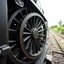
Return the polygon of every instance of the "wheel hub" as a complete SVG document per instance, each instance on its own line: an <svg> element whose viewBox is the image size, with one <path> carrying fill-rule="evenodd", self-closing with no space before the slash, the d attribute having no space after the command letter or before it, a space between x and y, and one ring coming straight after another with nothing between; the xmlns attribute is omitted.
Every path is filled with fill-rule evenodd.
<svg viewBox="0 0 64 64"><path fill-rule="evenodd" d="M35 39L39 38L38 37L38 30L35 28L32 29L32 34Z"/></svg>

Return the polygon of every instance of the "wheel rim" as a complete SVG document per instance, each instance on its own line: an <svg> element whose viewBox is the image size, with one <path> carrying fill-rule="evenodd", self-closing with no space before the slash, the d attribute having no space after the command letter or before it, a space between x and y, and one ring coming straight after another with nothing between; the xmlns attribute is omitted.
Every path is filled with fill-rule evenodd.
<svg viewBox="0 0 64 64"><path fill-rule="evenodd" d="M46 31L45 24L43 19L39 14L35 13L29 13L31 14L27 15L25 19L24 19L20 29L20 40L21 48L22 48L24 53L28 58L35 59L40 56L41 53L45 45L46 37ZM37 19L37 20L36 21L36 19ZM32 20L33 20L33 21L32 22Z"/></svg>

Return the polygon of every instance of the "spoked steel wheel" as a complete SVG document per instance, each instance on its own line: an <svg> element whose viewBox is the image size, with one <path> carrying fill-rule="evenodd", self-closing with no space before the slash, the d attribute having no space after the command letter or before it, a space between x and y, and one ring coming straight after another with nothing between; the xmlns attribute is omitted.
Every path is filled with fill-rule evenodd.
<svg viewBox="0 0 64 64"><path fill-rule="evenodd" d="M20 32L20 41L21 47L24 53L27 57L31 59L35 59L39 57L45 45L46 37L46 29L45 25L44 20L39 14L35 13L31 13L27 15L24 19L21 25ZM43 53L44 53L44 52L43 51Z"/></svg>
<svg viewBox="0 0 64 64"><path fill-rule="evenodd" d="M32 63L34 60L29 59L23 52L20 45L20 28L24 18L30 13L31 13L31 10L26 8L22 9L21 9L15 12L11 17L9 21L9 43L8 44L11 48L11 54L10 52L9 56L13 62L17 64L21 63L24 64L24 63L27 64Z"/></svg>
<svg viewBox="0 0 64 64"><path fill-rule="evenodd" d="M11 53L9 55L12 60L16 63L18 64L19 63L23 63L28 64L34 61L34 59L36 59L40 56L42 51L43 51L45 45L46 37L46 29L45 25L44 20L39 14L35 13L31 13L31 10L26 8L22 9L21 9L15 12L12 16L9 21L9 43L8 43L11 48Z"/></svg>

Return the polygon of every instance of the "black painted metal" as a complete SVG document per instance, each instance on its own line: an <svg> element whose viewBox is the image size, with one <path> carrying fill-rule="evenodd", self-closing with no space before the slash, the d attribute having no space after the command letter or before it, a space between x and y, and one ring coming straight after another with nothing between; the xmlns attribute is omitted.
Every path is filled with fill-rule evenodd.
<svg viewBox="0 0 64 64"><path fill-rule="evenodd" d="M31 34L32 36L31 37L35 40L40 36L43 34L43 28L44 27L44 28L45 28L43 37L45 39L43 41L45 44L46 40L46 30L45 23L46 22L47 22L46 18L44 17L43 13L33 0L26 0L28 1L24 0L23 0L24 2L24 7L28 7L30 9L25 8L21 8L21 10L20 8L17 4L16 6L15 0L1 0L0 3L0 43L1 41L0 46L1 46L6 44L10 46L11 48L11 50L9 50L10 52L9 56L13 62L13 63L20 64L37 64L39 61L40 63L39 64L40 64L43 62L41 61L42 57L44 61L44 59L46 54L46 50L45 47L44 47L43 46L39 44L39 48L39 50L38 48L36 52L35 48L31 50L34 52L30 54L31 53L27 50L26 50L26 54L23 49L26 49L25 48L26 47L22 48L22 45L20 46L21 43L23 43L23 39L26 40L28 39L24 39L24 36L21 38L20 37L20 33L22 33L22 36L24 32L24 35L26 34L27 35L28 34L30 34L23 31L19 31L21 30L20 27L22 27L23 21L24 23L25 21L24 20L24 19L27 15L28 18L29 19L31 15L28 15L29 13L33 14L30 12L36 12L37 16L40 16L42 20L44 21L41 22L40 20L39 24L38 28L33 27L31 30ZM4 56L0 57L0 63L2 64L6 64L6 61L8 61L7 56ZM45 25L43 27L40 28L42 29L38 31L37 29L40 29L39 26L40 26L42 22ZM31 22L27 21L26 21L27 22L23 24L25 25L25 27L27 26L25 24L28 23L27 24L30 29L30 24L29 23ZM42 51L41 51L39 55L38 53L41 49L40 48L43 47L43 49L42 50L44 49L43 53ZM32 26L36 24L34 23L32 23ZM42 33L38 34L40 31L42 31ZM8 19L9 21L9 28L8 25ZM9 35L8 33L8 27L9 29ZM38 54L36 56L35 53L36 53ZM32 9L32 11L29 10ZM22 41L19 40L22 39ZM36 1L38 0L34 0ZM20 10L18 10L19 8ZM18 17L17 15L18 13ZM21 18L20 16L21 14ZM40 41L39 43L41 43ZM25 12L22 12L23 11ZM37 14L38 13L40 14ZM9 39L8 37L9 36ZM34 62L35 61L37 62Z"/></svg>
<svg viewBox="0 0 64 64"><path fill-rule="evenodd" d="M45 60L47 52L48 45L45 45L45 46L41 55L35 62L34 64L44 64L46 61ZM43 52L44 52L44 53L43 54ZM44 61L45 61L45 62L44 63Z"/></svg>
<svg viewBox="0 0 64 64"><path fill-rule="evenodd" d="M20 41L20 37L19 39L20 35L20 27L23 21L23 20L26 16L27 15L31 12L31 10L27 8L22 8L24 9L17 10L11 17L9 21L9 43L8 43L11 48L11 54L10 52L9 56L14 62L15 63L27 63L28 64L33 62L34 60L29 59L26 55L25 57L25 53L24 55L22 48L21 50ZM30 12L27 11L30 10ZM23 13L24 10L24 15ZM18 16L19 16L19 17L18 18ZM21 30L21 32L22 32L22 31Z"/></svg>
<svg viewBox="0 0 64 64"><path fill-rule="evenodd" d="M46 29L45 24L43 19L39 14L35 13L30 13L30 15L27 9L27 8L26 8L22 9L21 9L15 12L12 16L9 21L9 44L11 48L11 54L8 56L12 57L10 58L14 60L15 59L16 59L15 63L17 61L23 63L23 61L25 57L26 59L25 60L28 58L29 59L35 59L39 57L40 56L43 49L45 45L46 39ZM24 11L25 9L26 14L24 15L23 15L22 11ZM30 46L27 45L30 43ZM18 14L19 16L17 19ZM20 56L20 58L17 57ZM21 57L22 60L20 60ZM23 19L22 21L20 20ZM20 35L20 40L19 38ZM21 51L22 48L22 53ZM29 51L30 48L30 53ZM29 39L30 37L30 41ZM20 45L21 43L21 47ZM22 55L20 55L21 53ZM26 61L24 61L25 63ZM34 36L35 35L37 36ZM23 56L23 59L22 57Z"/></svg>
<svg viewBox="0 0 64 64"><path fill-rule="evenodd" d="M7 26L8 28L7 21L8 21L7 18L7 0L0 0L0 46L5 45L8 41L8 35ZM3 56L5 57L0 57L0 64L5 64L6 62L6 57L8 56ZM4 61L4 62L3 63L3 61Z"/></svg>
<svg viewBox="0 0 64 64"><path fill-rule="evenodd" d="M1 7L0 12L0 43L1 41L0 46L1 46L7 43L8 41L8 30L7 29L8 27L7 20L8 22L7 18L8 20L7 15L7 0L1 0L0 3L0 9Z"/></svg>
<svg viewBox="0 0 64 64"><path fill-rule="evenodd" d="M10 46L8 46L7 44L5 45L0 46L0 56L5 56L9 54L10 53L9 48L10 50Z"/></svg>

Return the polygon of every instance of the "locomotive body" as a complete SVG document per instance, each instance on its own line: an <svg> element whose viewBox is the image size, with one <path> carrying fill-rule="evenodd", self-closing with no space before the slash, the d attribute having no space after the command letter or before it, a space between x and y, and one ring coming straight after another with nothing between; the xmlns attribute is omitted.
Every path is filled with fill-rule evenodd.
<svg viewBox="0 0 64 64"><path fill-rule="evenodd" d="M44 11L43 10L40 6L39 0L1 0L0 3L0 63L3 64L42 64L42 63L44 64L45 62L46 55L47 49L47 44L46 46L47 38L47 21L44 15Z"/></svg>

